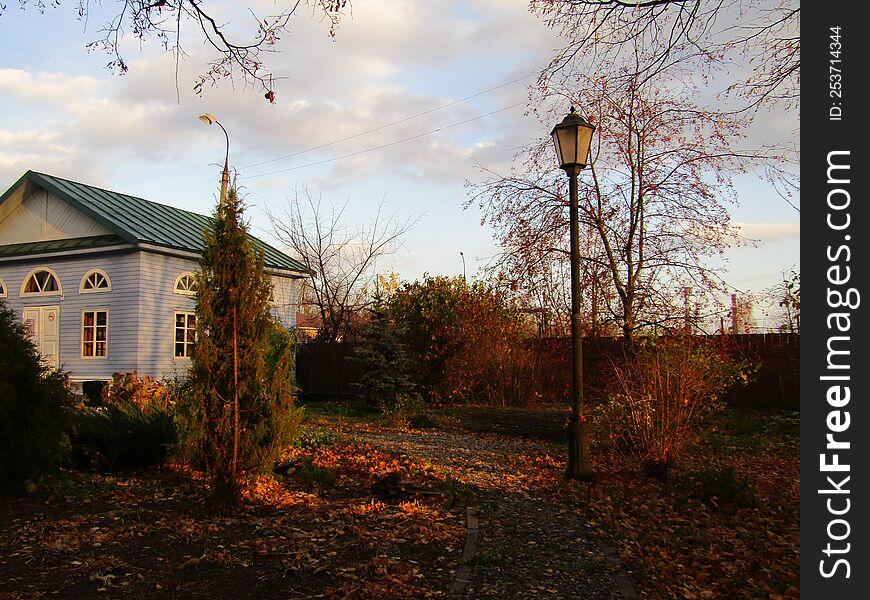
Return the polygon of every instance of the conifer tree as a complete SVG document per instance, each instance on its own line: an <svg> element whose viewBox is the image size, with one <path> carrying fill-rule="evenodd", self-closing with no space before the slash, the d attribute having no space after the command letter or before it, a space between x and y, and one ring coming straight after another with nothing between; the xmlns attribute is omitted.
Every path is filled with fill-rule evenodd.
<svg viewBox="0 0 870 600"><path fill-rule="evenodd" d="M369 320L362 332L363 342L356 350L352 359L362 367L362 374L358 385L368 404L384 410L394 408L401 396L411 394L414 390L414 384L410 377L409 360L398 329L390 319L388 305L380 296L376 296L373 304L369 309Z"/></svg>
<svg viewBox="0 0 870 600"><path fill-rule="evenodd" d="M278 387L268 371L278 369L285 374L292 366L292 348L286 344L272 369L267 368L265 357L273 324L268 303L272 285L264 271L263 256L252 247L242 216L243 212L235 189L230 188L224 208L219 207L207 232L197 280L196 328L197 340L192 359L191 376L192 389L191 404L187 409L188 449L195 460L206 468L212 482L212 498L218 505L231 506L240 503L240 480L243 475L270 467L282 445L288 441L296 417L285 376Z"/></svg>

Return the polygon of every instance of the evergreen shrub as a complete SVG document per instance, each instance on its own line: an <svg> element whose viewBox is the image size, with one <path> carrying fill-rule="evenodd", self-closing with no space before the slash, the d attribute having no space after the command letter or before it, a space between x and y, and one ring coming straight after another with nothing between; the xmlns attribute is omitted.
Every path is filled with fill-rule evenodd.
<svg viewBox="0 0 870 600"><path fill-rule="evenodd" d="M19 492L32 485L40 476L51 473L64 459L70 445L65 431L74 401L74 396L67 374L43 364L36 348L30 340L20 319L0 299L0 396L0 491Z"/></svg>

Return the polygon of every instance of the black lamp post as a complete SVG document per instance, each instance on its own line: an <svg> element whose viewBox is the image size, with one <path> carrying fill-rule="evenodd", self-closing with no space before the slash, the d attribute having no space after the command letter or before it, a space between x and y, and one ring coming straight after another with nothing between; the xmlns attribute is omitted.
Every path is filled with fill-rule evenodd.
<svg viewBox="0 0 870 600"><path fill-rule="evenodd" d="M571 281L572 301L572 415L567 428L568 446L568 464L565 475L566 479L591 479L593 475L590 458L588 425L581 420L583 409L583 378L581 317L580 313L579 234L578 175L586 165L594 127L576 113L572 106L570 112L551 132L560 166L569 177Z"/></svg>
<svg viewBox="0 0 870 600"><path fill-rule="evenodd" d="M226 203L229 174L228 169L229 139L227 131L217 118L213 115L209 113L204 114L199 116L199 120L208 125L217 124L224 133L226 141L226 149L225 162L222 175L221 184L221 189L219 205L219 209L222 211Z"/></svg>
<svg viewBox="0 0 870 600"><path fill-rule="evenodd" d="M461 250L459 253L462 259L463 269L463 278L464 282L467 282L466 275L466 266L464 254Z"/></svg>

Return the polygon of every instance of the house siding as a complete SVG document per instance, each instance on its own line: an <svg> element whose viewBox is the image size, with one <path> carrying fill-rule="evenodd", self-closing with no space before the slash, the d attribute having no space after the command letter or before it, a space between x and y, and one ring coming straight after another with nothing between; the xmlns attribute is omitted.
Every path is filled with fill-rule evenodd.
<svg viewBox="0 0 870 600"><path fill-rule="evenodd" d="M140 252L139 338L138 361L140 372L152 374L161 378L179 377L184 375L190 365L190 359L174 358L175 312L192 312L195 308L195 298L174 293L174 284L181 273L188 271L196 273L199 269L198 260L149 252ZM294 327L299 279L272 275L274 303L271 308L272 317L287 327Z"/></svg>
<svg viewBox="0 0 870 600"><path fill-rule="evenodd" d="M271 312L273 319L281 323L288 328L296 327L296 311L298 303L299 288L301 279L277 276L274 275L270 278L273 286L273 302L271 306Z"/></svg>
<svg viewBox="0 0 870 600"><path fill-rule="evenodd" d="M55 257L12 262L0 264L0 276L8 286L6 304L21 318L26 307L58 305L60 309L58 363L63 370L72 371L74 380L109 380L113 372L136 369L137 355L136 341L138 322L138 312L136 298L139 284L138 259L135 252L105 254L89 257ZM82 312L86 309L104 309L109 311L107 356L103 358L82 358ZM42 267L50 268L58 275L62 289L62 295L40 296L21 296L20 292L25 279L33 270ZM82 278L92 269L101 269L109 276L112 286L111 292L79 293Z"/></svg>
<svg viewBox="0 0 870 600"><path fill-rule="evenodd" d="M197 272L200 267L197 260L148 252L139 252L139 305L138 359L139 371L160 378L182 377L190 365L190 359L175 359L174 354L174 316L176 311L185 312L194 312L196 298L174 293L174 285L178 276L185 271Z"/></svg>

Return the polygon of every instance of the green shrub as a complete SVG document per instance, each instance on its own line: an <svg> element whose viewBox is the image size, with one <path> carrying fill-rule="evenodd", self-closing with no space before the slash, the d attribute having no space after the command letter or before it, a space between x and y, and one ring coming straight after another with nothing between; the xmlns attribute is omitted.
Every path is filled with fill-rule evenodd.
<svg viewBox="0 0 870 600"><path fill-rule="evenodd" d="M390 423L399 427L406 427L414 422L420 423L429 418L428 408L422 397L418 394L399 395L392 406L382 406L382 411L385 419Z"/></svg>
<svg viewBox="0 0 870 600"><path fill-rule="evenodd" d="M22 491L26 483L52 471L63 459L68 449L68 441L65 431L74 397L67 375L42 363L38 353L17 316L0 299L0 395L0 491L15 492Z"/></svg>
<svg viewBox="0 0 870 600"><path fill-rule="evenodd" d="M368 321L361 331L362 343L356 346L354 354L348 359L359 365L361 372L360 380L355 385L360 392L368 406L386 412L394 408L400 396L414 392L415 385L410 376L410 363L400 331L394 321L390 319L386 304L378 295L369 311Z"/></svg>
<svg viewBox="0 0 870 600"><path fill-rule="evenodd" d="M83 407L75 413L70 433L73 461L79 468L107 472L130 469L160 464L165 461L171 448L176 444L177 438L172 416L167 409L153 405L146 411L133 401L115 399L111 405L95 408Z"/></svg>
<svg viewBox="0 0 870 600"><path fill-rule="evenodd" d="M313 465L313 460L310 456L305 456L287 473L297 478L309 485L334 486L338 479L338 475L334 470L323 467L318 467Z"/></svg>
<svg viewBox="0 0 870 600"><path fill-rule="evenodd" d="M770 433L774 433L783 435L800 436L800 413L797 411L782 411L781 413L768 417L765 421L765 432Z"/></svg>
<svg viewBox="0 0 870 600"><path fill-rule="evenodd" d="M319 429L311 429L304 426L300 428L300 433L297 439L293 444L293 447L310 450L316 450L333 444L341 440L341 436L330 431Z"/></svg>

